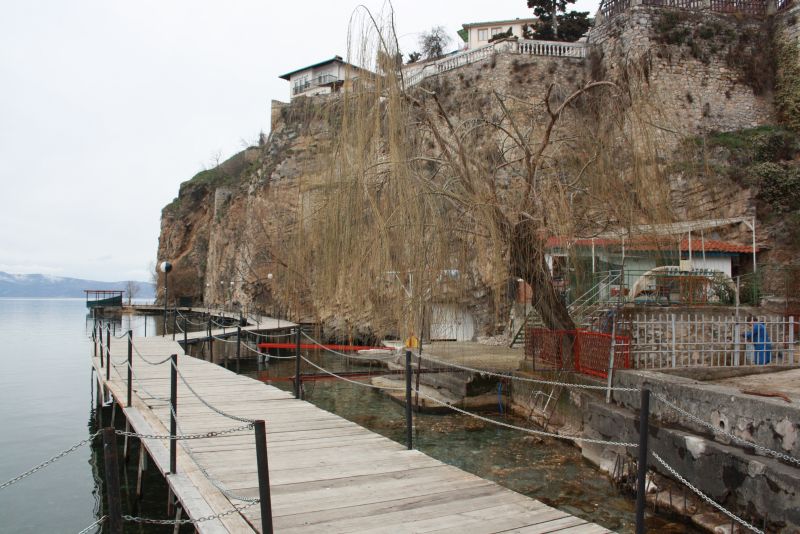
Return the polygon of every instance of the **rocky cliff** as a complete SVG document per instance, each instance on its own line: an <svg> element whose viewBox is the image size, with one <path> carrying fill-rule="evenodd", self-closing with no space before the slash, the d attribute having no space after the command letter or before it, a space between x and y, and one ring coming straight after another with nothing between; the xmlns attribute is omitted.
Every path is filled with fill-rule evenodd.
<svg viewBox="0 0 800 534"><path fill-rule="evenodd" d="M445 73L409 91L411 95L436 93L444 109L463 121L491 119L499 111L493 95L501 93L519 100L540 100L553 83L565 93L597 80L607 80L643 101L654 127L664 135L658 148L672 212L684 219L756 216L763 261L790 261L800 245L800 174L798 137L790 130L775 125L782 119L774 101L775 78L787 65L776 64L772 47L796 43L795 23L787 14L778 20L744 20L739 17L637 7L591 31L590 51L586 59L502 54ZM297 237L306 214L326 195L320 181L337 128L338 97L297 98L290 104L272 103L272 133L262 142L182 184L177 198L163 210L158 257L174 261L173 294L193 297L196 301L217 304L238 303L295 319L321 321L333 326L334 333L368 335L374 331L369 310L338 307L336 303L315 301L301 272L286 276L297 255L312 254ZM469 304L479 321L479 333L492 334L498 331L496 293L505 289L487 281L491 274L476 267ZM733 227L719 230L719 237L748 243L746 228ZM587 114L604 113L587 105ZM631 163L620 160L620 172Z"/></svg>

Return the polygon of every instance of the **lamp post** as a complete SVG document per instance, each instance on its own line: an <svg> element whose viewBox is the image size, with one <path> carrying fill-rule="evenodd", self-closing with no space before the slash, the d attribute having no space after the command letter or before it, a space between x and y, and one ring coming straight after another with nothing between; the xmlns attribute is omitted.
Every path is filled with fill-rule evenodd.
<svg viewBox="0 0 800 534"><path fill-rule="evenodd" d="M169 261L164 261L159 265L159 269L164 273L165 277L164 309L163 326L163 335L167 336L166 335L167 331L167 323L168 289L168 274L172 269L172 265Z"/></svg>

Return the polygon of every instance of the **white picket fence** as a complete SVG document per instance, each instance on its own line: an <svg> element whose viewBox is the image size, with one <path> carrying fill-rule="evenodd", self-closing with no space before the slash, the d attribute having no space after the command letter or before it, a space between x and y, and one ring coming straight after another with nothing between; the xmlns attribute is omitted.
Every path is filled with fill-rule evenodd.
<svg viewBox="0 0 800 534"><path fill-rule="evenodd" d="M578 59L586 58L586 45L582 42L564 42L516 39L495 42L475 49L462 52L420 66L416 68L413 65L404 69L408 74L404 75L406 88L415 85L426 78L490 58L499 53L506 53Z"/></svg>
<svg viewBox="0 0 800 534"><path fill-rule="evenodd" d="M618 319L617 332L631 337L631 358L633 367L643 369L686 367L729 366L751 365L759 363L766 365L791 365L800 362L800 352L798 352L796 330L799 324L795 318L775 315L756 317L766 330L770 346L767 352L754 350L754 343L745 338L745 334L752 332L754 325L743 316L701 313L644 313ZM764 363L767 355L771 361Z"/></svg>

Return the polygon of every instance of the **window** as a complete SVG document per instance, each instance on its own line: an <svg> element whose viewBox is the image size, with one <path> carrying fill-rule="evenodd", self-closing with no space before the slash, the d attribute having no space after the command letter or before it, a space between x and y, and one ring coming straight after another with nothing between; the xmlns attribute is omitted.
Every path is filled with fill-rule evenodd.
<svg viewBox="0 0 800 534"><path fill-rule="evenodd" d="M477 33L478 35L478 40L481 41L487 41L488 39L488 30L486 29L479 29Z"/></svg>
<svg viewBox="0 0 800 534"><path fill-rule="evenodd" d="M491 29L491 33L492 37L493 37L498 34L503 32L502 28L496 27L498 28L493 28Z"/></svg>

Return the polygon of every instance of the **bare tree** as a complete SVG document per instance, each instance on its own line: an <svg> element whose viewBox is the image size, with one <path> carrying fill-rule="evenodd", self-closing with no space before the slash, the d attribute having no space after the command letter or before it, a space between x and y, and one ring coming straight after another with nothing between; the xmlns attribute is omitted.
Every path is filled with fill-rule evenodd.
<svg viewBox="0 0 800 534"><path fill-rule="evenodd" d="M450 44L451 40L444 27L440 26L434 26L431 30L422 33L419 40L419 44L422 54L427 60L431 60L441 58L445 53L445 48Z"/></svg>
<svg viewBox="0 0 800 534"><path fill-rule="evenodd" d="M130 280L125 283L125 290L127 294L128 298L128 305L131 305L132 300L138 293L140 289L139 284L135 281Z"/></svg>

